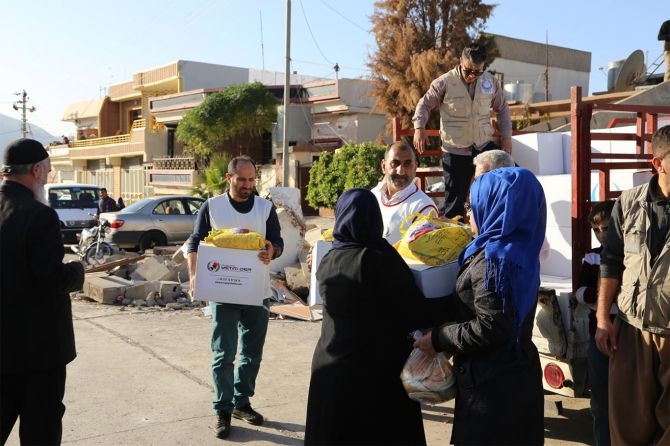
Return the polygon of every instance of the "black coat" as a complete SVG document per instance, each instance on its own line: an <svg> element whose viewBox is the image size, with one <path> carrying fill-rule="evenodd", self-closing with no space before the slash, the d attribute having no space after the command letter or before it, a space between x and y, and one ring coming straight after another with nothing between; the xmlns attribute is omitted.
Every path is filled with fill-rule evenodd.
<svg viewBox="0 0 670 446"><path fill-rule="evenodd" d="M44 370L65 365L76 357L70 297L68 293L82 288L85 270L79 262L63 264L64 251L59 219L55 211L46 205L34 199L32 191L17 182L5 181L0 185L0 367L1 373L11 373Z"/></svg>
<svg viewBox="0 0 670 446"><path fill-rule="evenodd" d="M401 382L400 375L405 362L412 349L412 341L409 334L413 329L429 328L449 319L451 297L438 299L424 298L414 281L411 271L395 250L389 244L388 249L359 248L331 250L323 259L317 272L324 308L321 334L314 353L307 409L305 444L316 445L426 444L420 405L408 397Z"/></svg>
<svg viewBox="0 0 670 446"><path fill-rule="evenodd" d="M524 322L520 336L520 346L517 350L513 346L514 321L509 311L503 314L503 299L497 292L484 290L484 278L486 270L484 249L470 258L462 267L456 283L457 300L460 304L457 324L444 325L433 331L432 340L436 349L453 355L458 391L456 398L451 443L456 444L497 445L510 444L519 445L542 444L544 439L544 408L541 366L537 350L531 340L535 311L531 311Z"/></svg>

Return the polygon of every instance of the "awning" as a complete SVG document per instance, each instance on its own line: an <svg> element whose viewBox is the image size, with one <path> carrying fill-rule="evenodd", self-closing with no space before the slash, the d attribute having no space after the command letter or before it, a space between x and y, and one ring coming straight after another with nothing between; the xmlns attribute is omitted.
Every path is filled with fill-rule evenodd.
<svg viewBox="0 0 670 446"><path fill-rule="evenodd" d="M69 105L63 114L62 121L70 121L74 122L76 120L86 118L97 118L106 99L106 98L97 99L77 102L76 102Z"/></svg>

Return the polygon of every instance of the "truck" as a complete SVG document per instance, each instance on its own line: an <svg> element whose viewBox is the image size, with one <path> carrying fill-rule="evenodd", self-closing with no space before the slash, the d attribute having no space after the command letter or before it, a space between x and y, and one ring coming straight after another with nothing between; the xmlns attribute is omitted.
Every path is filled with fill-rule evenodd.
<svg viewBox="0 0 670 446"><path fill-rule="evenodd" d="M48 183L44 187L45 193L48 203L57 213L59 217L61 227L61 231L64 242L70 244L77 243L77 239L76 235L86 228L93 227L96 223L96 216L98 212L98 205L100 197L100 189L97 185L87 184Z"/></svg>
<svg viewBox="0 0 670 446"><path fill-rule="evenodd" d="M573 86L571 90L569 127L562 132L515 132L512 154L518 164L533 171L543 186L547 200L547 239L551 248L550 255L541 265L541 279L533 335L533 341L539 350L543 373L543 387L547 391L568 397L588 396L587 347L589 342L588 323L589 308L577 302L573 295L578 279L582 259L595 241L586 218L593 202L615 199L622 191L647 181L651 175L651 136L664 118L669 125L670 106L635 104L616 104L583 100L580 86ZM426 169L417 173L421 186L430 197L438 198L443 194L426 190L433 176L442 176L441 170ZM399 120L394 117L392 138L396 141L413 134L413 129L403 129ZM606 129L592 129L592 123L602 121L607 118ZM424 151L423 156L440 156L440 150ZM439 136L439 130L427 130L428 136Z"/></svg>

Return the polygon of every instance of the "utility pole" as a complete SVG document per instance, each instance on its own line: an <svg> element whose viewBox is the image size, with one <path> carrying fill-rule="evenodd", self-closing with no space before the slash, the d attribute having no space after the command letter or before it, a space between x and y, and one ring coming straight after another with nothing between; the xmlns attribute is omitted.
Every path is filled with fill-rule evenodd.
<svg viewBox="0 0 670 446"><path fill-rule="evenodd" d="M548 35L548 31L546 31L546 53L545 70L544 74L545 80L545 101L549 102L549 52Z"/></svg>
<svg viewBox="0 0 670 446"><path fill-rule="evenodd" d="M15 93L16 95L21 97L21 99L15 102L13 105L14 110L21 110L21 127L22 137L25 138L29 132L27 124L27 120L26 111L33 112L37 109L34 106L27 109L27 102L28 98L25 89L21 92Z"/></svg>
<svg viewBox="0 0 670 446"><path fill-rule="evenodd" d="M290 99L290 30L291 26L290 22L291 16L291 0L286 0L286 26L285 49L285 76L283 98L284 105L283 128L283 137L282 135L283 145L282 155L283 174L282 187L289 187L289 157L288 134L288 115Z"/></svg>

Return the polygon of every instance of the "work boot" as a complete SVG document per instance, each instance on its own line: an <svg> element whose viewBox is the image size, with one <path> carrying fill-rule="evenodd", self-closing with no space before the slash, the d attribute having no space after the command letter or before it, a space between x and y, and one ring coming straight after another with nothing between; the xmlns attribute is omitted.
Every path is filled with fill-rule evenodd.
<svg viewBox="0 0 670 446"><path fill-rule="evenodd" d="M243 420L250 424L255 425L261 425L264 421L263 416L257 412L252 408L250 404L241 407L237 407L233 410L232 415L234 418Z"/></svg>
<svg viewBox="0 0 670 446"><path fill-rule="evenodd" d="M222 411L217 411L217 421L216 425L215 430L216 437L220 439L224 439L228 437L230 433L231 427L231 413L227 413Z"/></svg>

